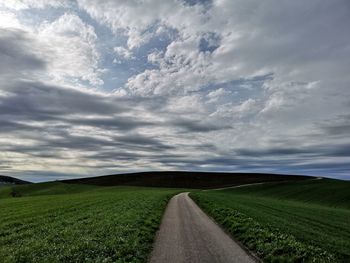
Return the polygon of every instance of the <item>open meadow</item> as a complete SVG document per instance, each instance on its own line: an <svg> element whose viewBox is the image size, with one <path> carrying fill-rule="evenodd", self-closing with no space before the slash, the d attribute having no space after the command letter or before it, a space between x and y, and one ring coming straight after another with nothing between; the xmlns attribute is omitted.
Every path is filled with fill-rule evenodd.
<svg viewBox="0 0 350 263"><path fill-rule="evenodd" d="M0 188L0 262L145 262L150 252L155 233L158 227L168 199L179 191L172 189L158 189L135 187L102 187L82 185L69 185L61 183L46 183ZM12 198L11 195L22 196L19 198Z"/></svg>
<svg viewBox="0 0 350 263"><path fill-rule="evenodd" d="M99 186L88 184L77 184L58 182L4 186L0 188L0 262L146 262L149 258L156 233L168 201L175 194L189 190L175 188L157 188L133 186ZM274 182L215 190L192 190L190 196L200 207L238 241L265 262L349 262L350 254L350 182L330 179L312 179L306 180ZM193 224L200 219L192 217L189 224ZM186 210L183 206L179 206L180 214Z"/></svg>

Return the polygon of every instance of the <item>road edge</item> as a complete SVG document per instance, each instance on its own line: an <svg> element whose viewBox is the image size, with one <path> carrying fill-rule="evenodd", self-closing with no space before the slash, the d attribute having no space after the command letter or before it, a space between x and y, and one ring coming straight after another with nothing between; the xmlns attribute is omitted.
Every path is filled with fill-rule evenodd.
<svg viewBox="0 0 350 263"><path fill-rule="evenodd" d="M262 259L261 259L252 251L247 248L243 243L238 240L222 226L222 225L215 221L215 219L204 211L200 206L190 195L191 192L185 192L183 193L187 193L187 195L205 214L209 217L211 221L215 224L226 234L236 243L250 256L257 262L259 263L263 263Z"/></svg>

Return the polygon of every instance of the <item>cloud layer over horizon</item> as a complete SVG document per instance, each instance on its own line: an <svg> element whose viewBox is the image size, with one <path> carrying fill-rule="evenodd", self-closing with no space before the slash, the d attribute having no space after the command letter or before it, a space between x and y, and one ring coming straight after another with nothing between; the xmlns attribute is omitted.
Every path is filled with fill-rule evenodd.
<svg viewBox="0 0 350 263"><path fill-rule="evenodd" d="M112 0L101 1L83 0L72 1L64 0L50 1L17 0L0 2L0 174L16 176L22 179L38 181L146 170L178 170L260 172L304 174L350 179L350 20L350 3L345 0L326 1L318 0L305 1L213 0L198 1L194 0L132 0L128 1Z"/></svg>

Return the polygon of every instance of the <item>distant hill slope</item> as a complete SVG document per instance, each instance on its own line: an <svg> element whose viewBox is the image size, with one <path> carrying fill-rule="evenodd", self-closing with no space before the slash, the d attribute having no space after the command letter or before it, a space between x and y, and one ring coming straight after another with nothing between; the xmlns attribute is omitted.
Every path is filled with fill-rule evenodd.
<svg viewBox="0 0 350 263"><path fill-rule="evenodd" d="M156 172L147 172L110 175L102 176L67 180L61 181L65 183L82 184L86 184L104 186L124 185L131 186L165 187L178 188L207 189L232 186L246 184L263 182L284 181L290 181L308 179L313 177L306 176L286 175L254 173L225 173L203 172L171 171L158 171Z"/></svg>
<svg viewBox="0 0 350 263"><path fill-rule="evenodd" d="M10 184L31 184L31 182L26 181L18 179L13 177L0 175L0 185L7 184L5 185Z"/></svg>
<svg viewBox="0 0 350 263"><path fill-rule="evenodd" d="M7 187L0 187L0 198L32 196L45 195L72 194L85 192L99 189L104 187L89 185L70 184L66 184L59 182L43 182L45 183L40 183L21 185L7 185Z"/></svg>
<svg viewBox="0 0 350 263"><path fill-rule="evenodd" d="M313 180L284 183L277 182L275 183L248 186L232 189L223 190L222 193L230 193L246 195L264 198L271 198L281 200L288 200L308 203L331 206L332 207L342 207L350 210L350 181L346 181L340 180L323 178L322 180Z"/></svg>

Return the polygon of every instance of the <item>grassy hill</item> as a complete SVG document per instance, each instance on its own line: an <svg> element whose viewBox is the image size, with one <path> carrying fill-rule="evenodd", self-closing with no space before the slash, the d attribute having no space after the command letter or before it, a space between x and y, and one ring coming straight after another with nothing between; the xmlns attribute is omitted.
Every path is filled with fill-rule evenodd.
<svg viewBox="0 0 350 263"><path fill-rule="evenodd" d="M305 181L272 183L221 190L204 191L191 193L191 197L210 215L240 241L267 262L349 262L350 254L350 182L338 180L323 179Z"/></svg>
<svg viewBox="0 0 350 263"><path fill-rule="evenodd" d="M90 185L69 184L65 184L60 182L48 182L44 183L40 183L21 185L11 185L4 187L0 188L0 198L15 197L23 197L30 196L45 195L68 194L80 193L88 191L98 190L101 187Z"/></svg>
<svg viewBox="0 0 350 263"><path fill-rule="evenodd" d="M198 189L203 189L223 187L262 182L287 181L302 181L312 177L287 175L243 173L213 173L191 172L145 172L143 173L136 173L112 175L68 180L33 184L16 185L12 184L0 188L0 198L13 197L20 197L42 195L47 195L80 193L87 191L92 191L109 186L132 186L155 187L177 188Z"/></svg>
<svg viewBox="0 0 350 263"><path fill-rule="evenodd" d="M323 179L319 180L312 180L282 183L281 182L242 187L230 190L224 190L223 192L248 195L252 195L259 197L271 198L281 200L300 201L298 202L323 205L333 207L339 207L350 209L350 181L346 181L330 179Z"/></svg>
<svg viewBox="0 0 350 263"><path fill-rule="evenodd" d="M26 181L18 179L13 177L0 175L0 185L15 184L30 184L31 182Z"/></svg>
<svg viewBox="0 0 350 263"><path fill-rule="evenodd" d="M304 176L270 174L248 173L219 173L197 172L175 171L165 171L163 172L148 172L124 174L111 175L95 177L76 179L61 181L65 183L82 184L109 186L118 185L139 186L160 187L181 188L202 189L206 189L231 186L245 184L261 182L281 181L298 180L310 179L310 177Z"/></svg>
<svg viewBox="0 0 350 263"><path fill-rule="evenodd" d="M263 174L241 174L173 172L151 172L145 173L105 176L64 181L22 185L12 185L0 188L0 262L7 262L145 262L150 251L154 236L167 202L172 195L185 190L164 188L159 186L191 186L191 188L206 189L261 182L267 183L228 189L200 191L195 189L190 195L203 209L237 239L267 262L345 262L350 256L350 204L350 182L328 179L316 180L309 177ZM156 188L136 186L157 186ZM117 183L124 186L112 186Z"/></svg>

